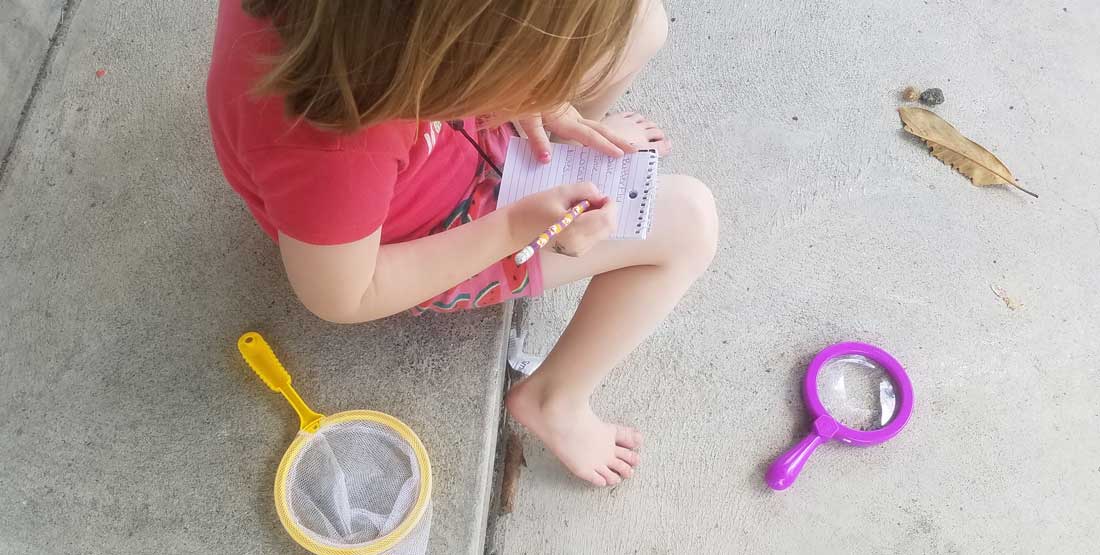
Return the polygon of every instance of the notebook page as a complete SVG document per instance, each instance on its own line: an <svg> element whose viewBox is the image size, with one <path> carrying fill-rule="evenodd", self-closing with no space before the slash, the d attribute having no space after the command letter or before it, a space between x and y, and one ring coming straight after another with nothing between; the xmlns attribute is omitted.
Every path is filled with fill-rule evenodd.
<svg viewBox="0 0 1100 555"><path fill-rule="evenodd" d="M557 144L551 145L551 163L543 164L535 159L527 140L514 136L509 143L498 201L498 208L502 208L522 198L560 185L586 181L592 181L602 193L614 199L618 206L618 221L612 239L644 239L650 226L650 212L654 191L653 184L657 155L649 151L629 154L620 158L612 158L584 146Z"/></svg>

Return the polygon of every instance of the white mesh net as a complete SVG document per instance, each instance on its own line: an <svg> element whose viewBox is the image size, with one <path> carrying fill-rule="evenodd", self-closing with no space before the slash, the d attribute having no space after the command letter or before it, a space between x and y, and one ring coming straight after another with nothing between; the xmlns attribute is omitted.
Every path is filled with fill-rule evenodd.
<svg viewBox="0 0 1100 555"><path fill-rule="evenodd" d="M375 422L363 420L342 422L324 426L310 437L289 466L286 488L291 519L301 529L309 532L321 544L339 548L361 547L394 531L405 519L416 503L420 487L420 468L414 449L394 430ZM426 553L431 517L431 505L408 536L387 553L398 555L422 555Z"/></svg>

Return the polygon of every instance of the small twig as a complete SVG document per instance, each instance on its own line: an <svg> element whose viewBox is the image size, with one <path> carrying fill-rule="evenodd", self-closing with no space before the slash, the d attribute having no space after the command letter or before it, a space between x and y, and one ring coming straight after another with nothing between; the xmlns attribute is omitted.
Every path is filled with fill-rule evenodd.
<svg viewBox="0 0 1100 555"><path fill-rule="evenodd" d="M518 485L521 467L526 465L521 439L517 431L511 430L509 433L505 450L502 477L500 499L500 511L504 514L509 514L513 511Z"/></svg>

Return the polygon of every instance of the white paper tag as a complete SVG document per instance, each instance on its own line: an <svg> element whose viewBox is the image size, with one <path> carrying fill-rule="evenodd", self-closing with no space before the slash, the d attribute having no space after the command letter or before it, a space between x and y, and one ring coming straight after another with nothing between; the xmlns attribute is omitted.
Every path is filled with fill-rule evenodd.
<svg viewBox="0 0 1100 555"><path fill-rule="evenodd" d="M513 370L528 376L535 372L544 360L544 356L531 355L524 352L523 349L527 334L526 330L518 334L516 330L512 328L509 335L507 358L508 365Z"/></svg>

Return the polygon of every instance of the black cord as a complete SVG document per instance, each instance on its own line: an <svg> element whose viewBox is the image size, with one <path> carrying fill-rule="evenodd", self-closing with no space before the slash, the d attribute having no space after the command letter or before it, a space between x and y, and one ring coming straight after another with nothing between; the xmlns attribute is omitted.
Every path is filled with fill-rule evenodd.
<svg viewBox="0 0 1100 555"><path fill-rule="evenodd" d="M480 156L499 176L503 177L503 171L493 161L477 142L464 128L464 122L461 120L452 120L447 123L455 130L460 132L466 139L477 151Z"/></svg>

